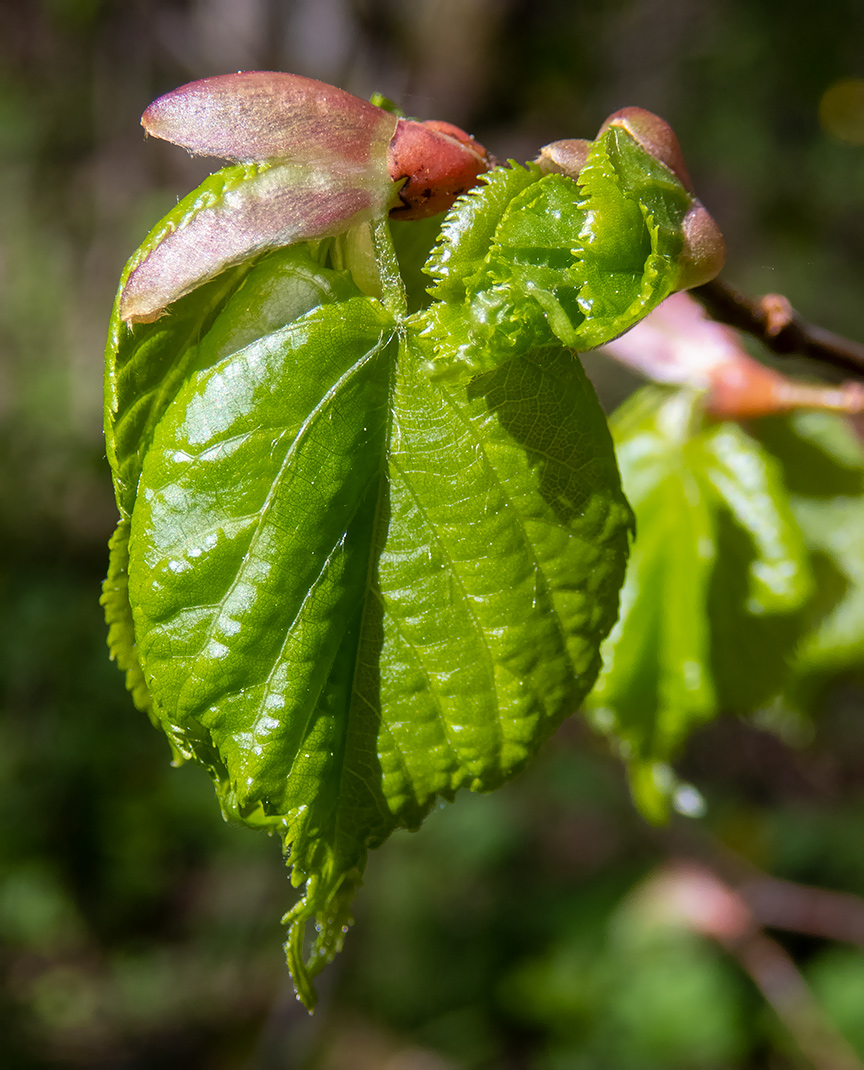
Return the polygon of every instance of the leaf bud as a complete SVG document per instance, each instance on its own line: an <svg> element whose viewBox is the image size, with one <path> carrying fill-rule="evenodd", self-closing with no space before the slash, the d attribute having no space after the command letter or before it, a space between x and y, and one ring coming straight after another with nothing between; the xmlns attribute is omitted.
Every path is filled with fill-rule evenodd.
<svg viewBox="0 0 864 1070"><path fill-rule="evenodd" d="M685 163L679 142L672 128L665 120L645 109L631 106L620 109L608 117L601 126L598 137L612 126L624 129L651 155L671 170L688 192L693 193L694 187Z"/></svg>
<svg viewBox="0 0 864 1070"><path fill-rule="evenodd" d="M689 289L703 284L716 277L724 266L726 254L725 242L717 224L710 214L698 200L694 200L682 223L684 243L680 258L680 273L677 289Z"/></svg>
<svg viewBox="0 0 864 1070"><path fill-rule="evenodd" d="M544 173L560 173L576 179L584 165L592 145L590 141L583 139L565 139L548 144L541 149L540 156L534 161Z"/></svg>
<svg viewBox="0 0 864 1070"><path fill-rule="evenodd" d="M387 161L389 174L393 182L403 182L398 194L399 202L390 212L392 219L413 220L431 217L449 209L458 196L477 185L480 176L496 164L485 148L464 131L450 123L434 120L422 122L400 119L388 149Z"/></svg>

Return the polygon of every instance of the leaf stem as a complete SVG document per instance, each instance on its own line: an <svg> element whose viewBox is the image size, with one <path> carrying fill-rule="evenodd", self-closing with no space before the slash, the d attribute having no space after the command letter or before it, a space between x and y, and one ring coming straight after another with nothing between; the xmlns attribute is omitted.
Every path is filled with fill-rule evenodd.
<svg viewBox="0 0 864 1070"><path fill-rule="evenodd" d="M713 319L753 335L773 353L783 356L798 354L864 378L864 345L803 321L785 296L778 294L768 294L758 298L748 297L723 280L717 278L689 291L706 309Z"/></svg>
<svg viewBox="0 0 864 1070"><path fill-rule="evenodd" d="M402 319L407 313L407 296L392 238L389 222L387 218L381 218L372 223L372 240L381 286L381 301L395 319Z"/></svg>

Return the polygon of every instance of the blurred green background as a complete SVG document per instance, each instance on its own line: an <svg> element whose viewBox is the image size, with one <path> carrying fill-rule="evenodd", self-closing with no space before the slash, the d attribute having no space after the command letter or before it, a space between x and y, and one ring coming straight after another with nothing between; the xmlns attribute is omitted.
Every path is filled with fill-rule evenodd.
<svg viewBox="0 0 864 1070"><path fill-rule="evenodd" d="M155 220L208 171L208 164L143 136L137 120L150 99L191 79L238 69L281 69L314 76L365 96L378 89L418 117L457 121L502 158L530 159L547 140L592 135L609 111L634 103L663 114L679 133L697 189L728 237L730 280L750 291L782 290L809 318L861 338L864 224L864 5L856 0L638 0L113 0L2 0L0 10L0 1065L11 1068L70 1067L344 1070L715 1070L809 1066L733 958L708 941L656 922L638 889L668 859L692 855L864 896L864 731L861 680L837 681L794 746L732 716L696 735L681 768L707 799L707 819L652 831L634 814L619 764L577 720L565 726L531 770L493 797L464 797L434 813L419 835L400 834L372 858L344 954L323 978L321 1007L310 1020L296 1003L283 965L279 917L292 898L276 841L225 825L203 772L170 768L167 744L134 709L108 656L98 599L115 513L101 435L101 354L113 292L123 263ZM796 934L783 938L824 1009L864 1060L864 953ZM606 368L597 375L605 399L619 398L632 382Z"/></svg>

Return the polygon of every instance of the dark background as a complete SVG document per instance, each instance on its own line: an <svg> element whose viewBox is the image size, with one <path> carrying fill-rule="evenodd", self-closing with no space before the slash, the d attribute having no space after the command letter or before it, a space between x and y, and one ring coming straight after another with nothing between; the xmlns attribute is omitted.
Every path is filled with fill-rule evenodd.
<svg viewBox="0 0 864 1070"><path fill-rule="evenodd" d="M852 0L621 0L384 0L4 0L0 5L0 998L0 1066L15 1068L67 1067L366 1070L444 1070L499 1067L538 1070L705 1070L806 1067L785 1031L732 959L708 942L658 925L637 891L659 864L682 853L736 857L775 875L864 895L861 691L840 681L791 744L730 716L696 736L681 767L706 795L709 817L700 824L650 831L633 812L619 765L577 720L567 724L530 771L493 797L463 797L433 815L419 835L399 834L372 859L346 950L322 980L322 1004L312 1020L295 1004L282 956L279 917L292 898L276 841L223 824L204 773L170 769L168 746L133 707L107 654L98 597L115 512L101 434L101 357L113 292L124 261L156 220L209 170L176 148L144 139L137 120L150 99L188 80L238 69L282 69L316 77L365 96L378 89L418 118L443 118L467 127L500 158L530 159L547 140L593 135L608 112L631 103L659 112L676 127L699 193L721 225L730 247L727 277L749 291L781 290L811 319L861 338L864 159L864 95L854 79L864 76L864 4ZM823 1007L864 1055L864 954L809 938L784 938ZM611 398L624 388L607 373L599 380Z"/></svg>

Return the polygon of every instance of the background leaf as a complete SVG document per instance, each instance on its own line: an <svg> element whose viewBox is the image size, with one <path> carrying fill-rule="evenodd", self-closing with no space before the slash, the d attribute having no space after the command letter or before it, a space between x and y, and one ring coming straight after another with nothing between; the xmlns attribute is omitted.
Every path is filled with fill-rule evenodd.
<svg viewBox="0 0 864 1070"><path fill-rule="evenodd" d="M792 508L812 556L816 588L808 613L808 629L797 650L792 675L785 692L785 701L800 712L815 713L820 708L827 683L838 675L864 671L864 649L860 638L864 632L864 449L849 420L831 413L799 413L760 421L753 430L781 464Z"/></svg>
<svg viewBox="0 0 864 1070"><path fill-rule="evenodd" d="M636 799L648 817L662 819L675 783L664 765L682 745L695 725L723 712L749 713L768 701L785 685L795 646L805 627L804 614L813 590L808 552L790 505L777 462L740 428L730 424L702 424L698 395L646 387L626 403L612 421L623 485L636 513L638 535L624 587L620 617L603 649L604 669L588 701L596 724L611 734L630 763Z"/></svg>

